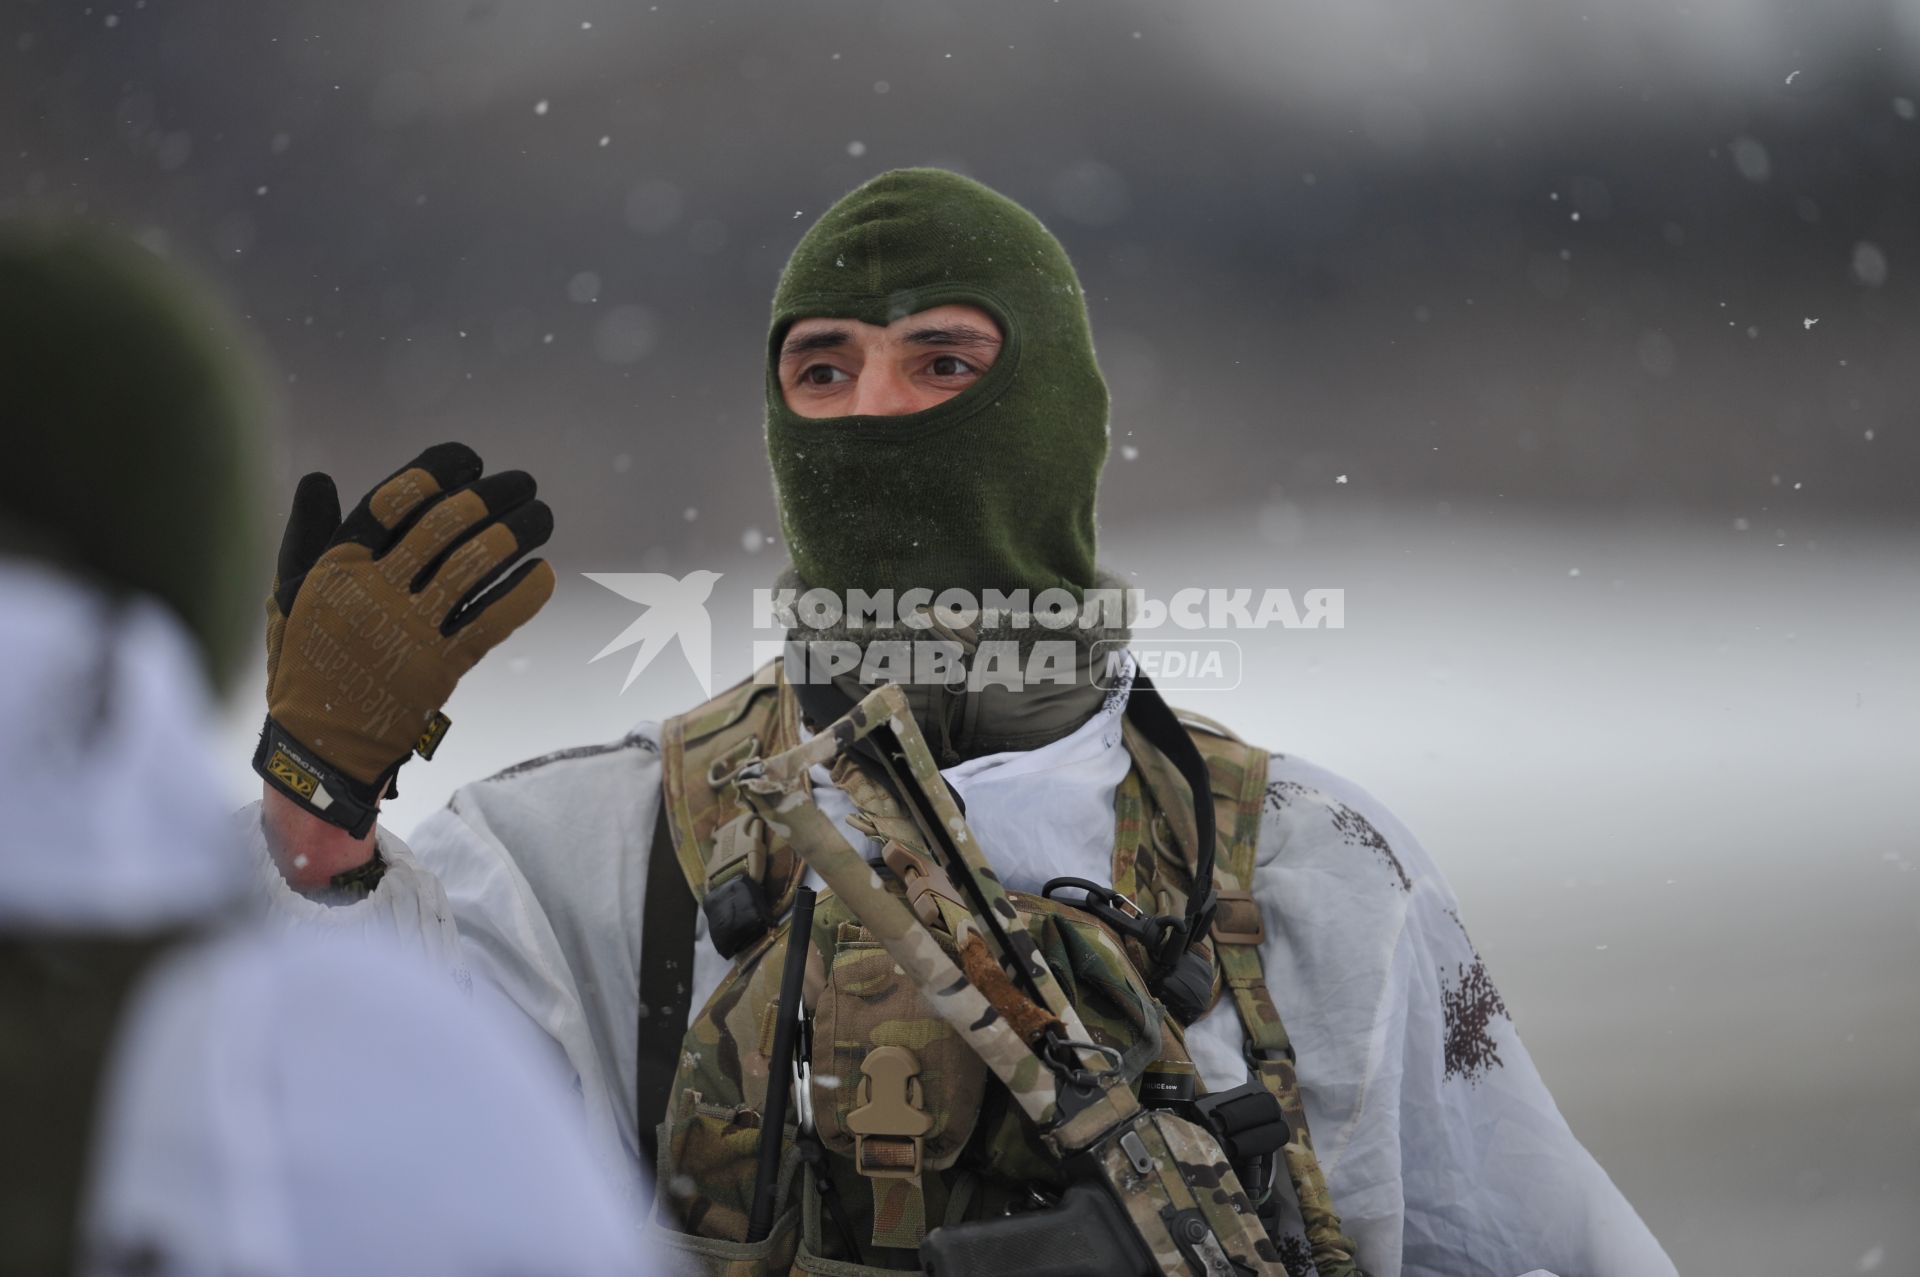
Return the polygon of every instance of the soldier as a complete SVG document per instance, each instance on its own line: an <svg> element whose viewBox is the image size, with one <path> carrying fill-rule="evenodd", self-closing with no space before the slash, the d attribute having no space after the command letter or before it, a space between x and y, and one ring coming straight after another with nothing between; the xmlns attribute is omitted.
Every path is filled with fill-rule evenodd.
<svg viewBox="0 0 1920 1277"><path fill-rule="evenodd" d="M909 819L902 771L879 775L842 717L879 680L865 664L815 670L798 643L827 639L865 653L936 630L968 666L990 642L1031 643L1035 617L1012 614L946 627L935 614L795 634L786 666L623 739L537 758L462 789L405 843L375 822L378 801L409 752L431 753L457 676L545 600L551 574L520 559L551 527L524 474L485 475L471 451L445 444L400 469L342 522L328 481L310 475L296 496L271 608L269 714L256 761L266 781L255 843L290 885L280 907L304 909L297 892L355 891L325 921L398 933L512 1003L570 1066L603 1155L633 1182L655 1157L664 1179L655 1214L693 1264L750 1273L827 1262L912 1269L921 1242L945 1224L1072 1200L1057 1139L1015 1110L932 1006L948 991L912 985L891 944L907 921L845 870L794 804L823 812L936 938L924 971L960 969L996 1009L1037 1050L1056 1043L1063 1012L996 988L1007 976L1070 987L1084 1070L1109 1053L1142 1102L1270 1093L1286 1117L1273 1162L1236 1156L1231 1123L1214 1127L1265 1233L1259 1262L1295 1274L1664 1274L1672 1267L1634 1212L1560 1119L1460 922L1453 895L1419 843L1363 790L1300 759L1264 752L1191 715L1176 719L1124 659L1106 679L1098 653L1126 640L1119 617L1084 616L1047 634L1069 645L1057 677L1020 683L894 677L933 763L922 792L983 855L1010 902L996 923L953 887L938 823ZM794 589L1091 595L1118 583L1095 567L1095 496L1107 449L1107 401L1077 277L1057 241L1024 209L976 182L934 169L887 172L841 199L800 240L777 286L767 357L767 439ZM822 901L805 941L803 1007L776 995L788 911L808 871L835 865L863 903ZM1047 958L1041 974L970 957L966 937L1000 927ZM752 1164L764 1138L784 1155L772 1234L752 1222L767 1188ZM777 1119L789 1067L781 1025L801 1015L795 1125Z"/></svg>
<svg viewBox="0 0 1920 1277"><path fill-rule="evenodd" d="M251 869L216 784L210 688L234 677L257 586L261 404L235 332L186 280L141 249L94 232L0 226L0 415L9 451L0 475L0 977L0 1270L10 1273L263 1274L543 1272L613 1277L639 1265L634 1232L596 1166L568 1101L540 1055L463 1000L444 975L371 946L273 934L243 918Z"/></svg>

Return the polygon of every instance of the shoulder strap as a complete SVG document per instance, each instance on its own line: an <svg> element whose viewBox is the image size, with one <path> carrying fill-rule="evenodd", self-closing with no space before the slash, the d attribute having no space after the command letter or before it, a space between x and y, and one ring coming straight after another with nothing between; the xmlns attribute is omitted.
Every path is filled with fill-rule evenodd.
<svg viewBox="0 0 1920 1277"><path fill-rule="evenodd" d="M1176 708L1174 712L1178 720L1192 733L1197 735L1203 733L1208 736L1221 739L1248 748L1252 748L1236 733L1217 720L1186 708Z"/></svg>
<svg viewBox="0 0 1920 1277"><path fill-rule="evenodd" d="M661 731L662 776L660 800L650 846L640 956L635 1088L636 1136L645 1167L657 1165L657 1125L669 1108L691 997L696 915L687 906L689 896L704 907L710 888L708 867L716 830L734 814L730 779L747 757L760 753L776 718L779 689L764 669L697 708L667 720Z"/></svg>
<svg viewBox="0 0 1920 1277"><path fill-rule="evenodd" d="M803 866L791 850L777 844L741 800L732 781L747 760L770 756L798 743L798 709L776 661L695 710L667 720L662 729L663 806L678 865L709 922L709 936L721 954L730 958L764 933L789 908Z"/></svg>
<svg viewBox="0 0 1920 1277"><path fill-rule="evenodd" d="M1266 983L1259 948L1266 938L1264 921L1252 893L1270 753L1243 741L1215 720L1179 710L1180 724L1206 763L1217 842L1213 869L1217 905L1209 935L1219 976L1241 1020L1248 1063L1259 1080L1280 1104L1289 1124L1290 1138L1282 1153L1300 1209L1317 1270L1324 1277L1360 1277L1351 1242L1345 1236L1314 1152L1298 1085L1294 1050ZM1114 883L1144 887L1158 871L1158 907L1190 888L1196 860L1196 831L1187 789L1170 763L1139 734L1128 733L1126 742L1136 764L1118 795ZM1162 841L1155 831L1166 830L1171 836Z"/></svg>
<svg viewBox="0 0 1920 1277"><path fill-rule="evenodd" d="M1252 892L1270 756L1267 751L1248 745L1211 720L1184 713L1180 716L1207 762L1221 831L1221 851L1215 867L1219 903L1211 933L1221 974L1242 1025L1247 1061L1258 1080L1278 1101L1289 1124L1290 1138L1281 1153L1301 1212L1316 1270L1324 1277L1360 1277L1351 1242L1345 1235L1315 1153L1298 1082L1294 1049L1265 979L1259 948L1266 938L1265 923Z"/></svg>
<svg viewBox="0 0 1920 1277"><path fill-rule="evenodd" d="M1112 882L1124 895L1152 901L1157 912L1173 912L1184 908L1197 870L1199 836L1189 783L1162 750L1130 719L1123 723L1123 739L1135 765L1116 795L1116 832ZM1179 727L1205 764L1214 838L1213 880L1217 903L1209 938L1246 929L1251 902L1249 891L1264 798L1268 752L1240 740L1215 722L1178 710Z"/></svg>
<svg viewBox="0 0 1920 1277"><path fill-rule="evenodd" d="M639 1011L637 1024L635 1114L642 1165L650 1170L657 1166L658 1125L669 1109L691 997L695 935L694 914L688 904L668 825L667 806L663 798L658 809L649 856L643 912L638 990Z"/></svg>
<svg viewBox="0 0 1920 1277"><path fill-rule="evenodd" d="M1251 933L1263 933L1257 910L1252 908L1251 888L1266 789L1266 778L1270 755L1268 751L1244 742L1214 721L1182 711L1178 717L1207 766L1218 843L1215 864L1215 887L1219 902L1212 931L1217 944ZM1250 943L1258 945L1264 934L1252 934Z"/></svg>
<svg viewBox="0 0 1920 1277"><path fill-rule="evenodd" d="M696 899L704 899L710 887L706 855L716 829L737 806L728 783L740 764L764 749L778 688L762 670L702 705L665 721L662 727L663 805L674 847L685 878Z"/></svg>

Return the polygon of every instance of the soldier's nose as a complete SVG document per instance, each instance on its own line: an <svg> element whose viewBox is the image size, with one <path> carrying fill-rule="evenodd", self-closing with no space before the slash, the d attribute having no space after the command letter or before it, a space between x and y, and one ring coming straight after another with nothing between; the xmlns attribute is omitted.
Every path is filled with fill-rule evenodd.
<svg viewBox="0 0 1920 1277"><path fill-rule="evenodd" d="M861 415L896 416L916 412L922 405L918 391L910 379L896 369L868 367L859 379L856 412Z"/></svg>

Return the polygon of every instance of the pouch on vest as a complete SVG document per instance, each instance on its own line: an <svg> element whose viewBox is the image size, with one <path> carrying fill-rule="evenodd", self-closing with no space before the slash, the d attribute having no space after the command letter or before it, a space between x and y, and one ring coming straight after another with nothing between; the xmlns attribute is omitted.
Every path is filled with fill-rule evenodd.
<svg viewBox="0 0 1920 1277"><path fill-rule="evenodd" d="M729 821L765 841L758 861L768 912L783 912L804 867L751 813L734 780L753 755L770 756L799 741L796 702L775 666L669 725L663 735L668 819L679 863L697 897L708 895L717 831ZM1255 1058L1279 1057L1286 1038L1264 986L1257 952L1265 931L1249 891L1265 790L1267 756L1212 722L1184 713L1180 722L1204 757L1215 816L1219 909L1203 949L1215 971L1210 1001L1231 989ZM1065 1175L1002 1086L988 1080L968 1138L951 1115L937 1114L959 1069L934 1045L930 1072L915 1074L929 1116L920 1148L925 1227L980 1218L1014 1204L1033 1205L1028 1187L1057 1191ZM1190 792L1181 775L1126 722L1123 733L1134 765L1117 794L1113 887L1152 914L1177 915L1184 907L1196 850ZM1102 986L1098 962L1074 978L1073 936L1098 932L1109 950L1124 948L1094 918L1062 904L1029 898L1019 904L1022 919L1097 1040L1115 1045L1150 1023L1165 1044L1152 1070L1150 1088L1157 1099L1193 1085L1178 1024L1109 1004L1113 1033L1087 995ZM715 1181L663 1167L662 1185L688 1188L700 1231L721 1230L744 1217L765 1090L763 1070L757 1099L742 1113L715 1099L714 1080L703 1077L702 1110L684 1109L682 1146L690 1153L721 1146L732 1151L709 1164ZM846 1068L861 1044L888 1045L890 1033L825 1037L816 1019L811 1062L821 1131L835 1141L824 1174L859 1217L854 1229L866 1240L874 1219L869 1182L856 1178L844 1115L858 1104L822 1082L858 1089L865 1074ZM1313 1157L1289 1060L1283 1076L1263 1064L1258 1075L1281 1100L1298 1129L1285 1159L1319 1267L1331 1273L1357 1273ZM698 1047L747 1030L747 1025L721 1030L747 976L736 969L689 1031L683 1073L712 1062ZM798 1188L804 1198L798 1271L848 1272L841 1260L825 1258L820 1197ZM818 1012L840 936L822 932L826 919L853 920L822 897L806 999ZM1107 986L1144 989L1139 966L1147 954L1129 937L1120 964L1129 974ZM842 990L858 986L863 961L859 924L852 924ZM754 943L736 960L744 966L766 965L778 933ZM911 1251L868 1256L894 1267L915 1267ZM910 1157L911 1137L894 1136L894 1155ZM676 1098L689 1089L685 1075L675 1083ZM1137 1067L1129 1067L1129 1082L1140 1090ZM754 862L734 854L729 869Z"/></svg>
<svg viewBox="0 0 1920 1277"><path fill-rule="evenodd" d="M811 1063L812 1104L820 1143L866 1178L922 1177L951 1167L973 1133L988 1083L985 1066L968 1046L928 1006L877 939L839 907L831 952L826 955L826 980L813 1015ZM863 1094L867 1061L883 1048L909 1053L913 1069L910 1094ZM890 1114L899 1108L920 1115L919 1130L910 1117L900 1123L907 1129L858 1131L857 1113Z"/></svg>
<svg viewBox="0 0 1920 1277"><path fill-rule="evenodd" d="M1050 959L1027 923L1034 912L1004 890L981 851L894 687L874 692L816 737L743 773L739 783L753 811L797 850L882 944L938 1016L974 1050L1027 1121L1020 1130L1079 1183L1095 1185L1123 1210L1137 1244L1120 1261L1120 1271L1278 1272L1278 1255L1212 1134L1174 1114L1141 1108L1135 1089L1152 1049L1134 1052L1102 1042L1078 1010L1092 986L1072 979L1073 962ZM959 927L952 929L962 960L956 964L931 925L860 856L810 798L812 768L831 763L837 782L856 747L887 773L888 803L871 787L856 803L874 828L924 839L920 850L971 901ZM865 1061L863 1100L885 1080L898 1092L905 1059L876 1052ZM1132 982L1139 981L1117 940L1106 947ZM953 1225L972 1237L999 1232L998 1225Z"/></svg>

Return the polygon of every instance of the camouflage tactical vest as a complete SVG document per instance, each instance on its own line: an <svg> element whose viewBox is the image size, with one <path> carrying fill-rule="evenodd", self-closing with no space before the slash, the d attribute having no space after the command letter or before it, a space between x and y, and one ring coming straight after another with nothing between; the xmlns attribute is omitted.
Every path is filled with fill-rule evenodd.
<svg viewBox="0 0 1920 1277"><path fill-rule="evenodd" d="M862 1273L918 1268L914 1250L931 1227L998 1214L1064 1182L1001 1087L841 902L823 894L809 930L804 1002L813 1019L795 1102L815 1133L807 1140L789 1123L776 1226L762 1242L745 1239L769 1080L780 976L790 938L785 920L805 867L753 817L732 782L743 764L801 743L798 704L775 664L662 728L665 818L681 870L698 901L727 890L777 921L733 955L735 965L688 1027L659 1140L655 1218L668 1242L709 1273ZM1269 757L1205 718L1180 716L1207 765L1216 827L1215 884L1220 902L1211 933L1199 946L1214 970L1212 1001L1230 995L1242 1022L1253 1072L1279 1098L1291 1131L1284 1158L1322 1277L1356 1270L1312 1153L1286 1033L1264 983L1257 950L1266 930L1250 891ZM1081 908L1011 892L1020 917L1099 1044L1116 1051L1134 1088L1199 1089L1181 1029L1146 988L1146 951ZM1184 912L1197 834L1188 788L1178 771L1127 722L1122 736L1134 764L1117 790L1111 885L1149 914ZM907 865L890 862L894 881L939 938L941 909L957 907ZM856 802L855 826L886 801L857 766L842 765L833 778ZM848 1262L842 1232L853 1237L865 1264Z"/></svg>

